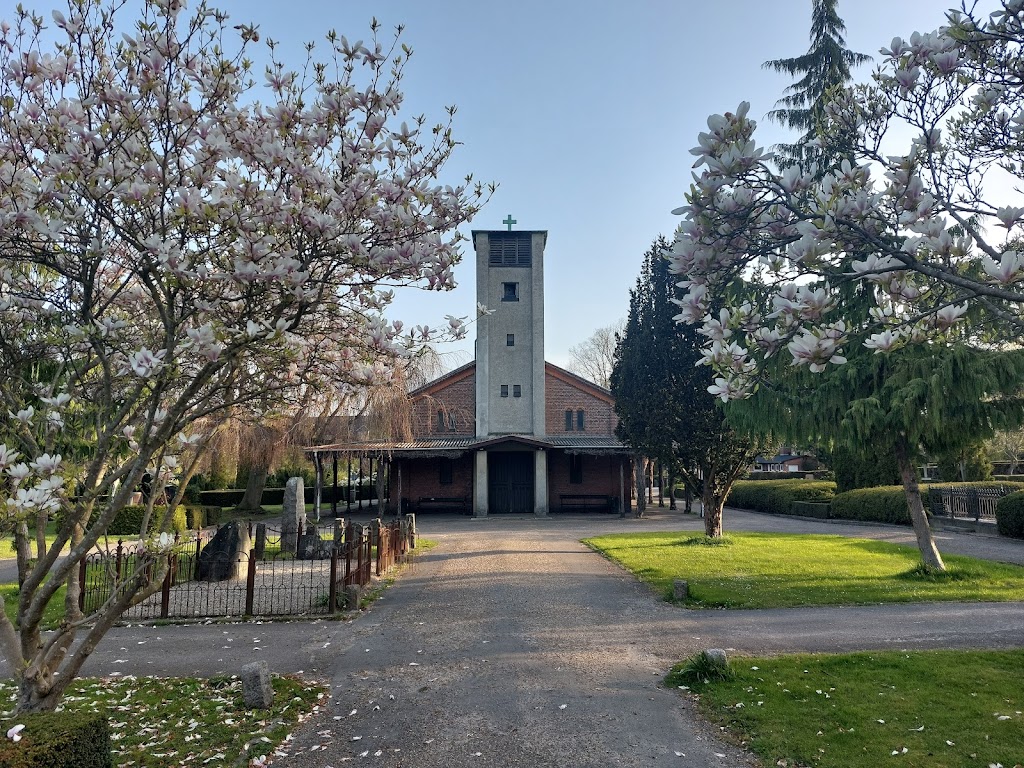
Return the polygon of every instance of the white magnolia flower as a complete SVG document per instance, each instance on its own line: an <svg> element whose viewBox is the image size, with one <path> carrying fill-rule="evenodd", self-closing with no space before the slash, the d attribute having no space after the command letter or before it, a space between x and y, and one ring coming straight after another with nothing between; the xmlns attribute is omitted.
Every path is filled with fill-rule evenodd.
<svg viewBox="0 0 1024 768"><path fill-rule="evenodd" d="M15 419L23 424L28 424L31 420L35 412L33 406L27 406L26 408L22 409L15 413L9 411L8 413L10 417Z"/></svg>
<svg viewBox="0 0 1024 768"><path fill-rule="evenodd" d="M1014 251L1005 251L998 262L988 258L984 260L983 265L985 272L997 282L1001 284L1006 284L1019 279L1024 271L1024 254Z"/></svg>
<svg viewBox="0 0 1024 768"><path fill-rule="evenodd" d="M16 482L20 482L26 478L31 474L31 470L28 464L22 462L8 467L7 470L8 475Z"/></svg>
<svg viewBox="0 0 1024 768"><path fill-rule="evenodd" d="M20 454L12 448L9 448L5 443L0 443L0 470L2 470L16 462L20 456Z"/></svg>
<svg viewBox="0 0 1024 768"><path fill-rule="evenodd" d="M879 333L873 334L864 342L864 346L875 351L876 354L890 350L899 342L901 334L898 331L886 330Z"/></svg>
<svg viewBox="0 0 1024 768"><path fill-rule="evenodd" d="M1024 207L1005 206L998 209L995 214L1000 221L1003 227L1009 229L1024 217Z"/></svg>
<svg viewBox="0 0 1024 768"><path fill-rule="evenodd" d="M62 458L60 454L52 455L44 453L31 463L31 468L41 475L53 474L59 468Z"/></svg>
<svg viewBox="0 0 1024 768"><path fill-rule="evenodd" d="M128 364L129 370L142 378L148 378L158 372L163 365L163 359L167 350L160 350L155 353L144 347L128 356Z"/></svg>

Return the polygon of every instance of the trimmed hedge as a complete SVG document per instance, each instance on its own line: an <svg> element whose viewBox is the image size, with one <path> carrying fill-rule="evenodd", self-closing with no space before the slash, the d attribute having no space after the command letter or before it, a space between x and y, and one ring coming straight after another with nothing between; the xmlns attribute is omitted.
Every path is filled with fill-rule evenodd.
<svg viewBox="0 0 1024 768"><path fill-rule="evenodd" d="M831 514L833 518L848 520L875 522L902 525L911 525L910 515L903 486L876 486L876 487L856 489L837 494L832 501ZM922 499L927 511L927 486L921 485Z"/></svg>
<svg viewBox="0 0 1024 768"><path fill-rule="evenodd" d="M831 516L831 502L826 502L794 501L791 506L791 511L793 515L822 519L829 519Z"/></svg>
<svg viewBox="0 0 1024 768"><path fill-rule="evenodd" d="M110 731L106 717L98 713L45 712L20 715L13 719L0 721L0 727L4 731L16 724L22 724L26 726L21 732L22 739L17 742L4 738L0 739L0 766L12 768L114 768L115 764L110 749Z"/></svg>
<svg viewBox="0 0 1024 768"><path fill-rule="evenodd" d="M912 525L903 487L899 485L857 489L838 494L832 501L831 514L833 518L904 525ZM1017 488L1024 489L1024 483L1003 483L988 481L975 481L973 482L920 484L920 490L925 508L929 515L927 494L930 485L955 488Z"/></svg>
<svg viewBox="0 0 1024 768"><path fill-rule="evenodd" d="M826 502L831 500L835 494L835 482L798 479L788 480L741 480L734 484L727 501L730 506L772 514L793 514L792 506L795 501L814 502Z"/></svg>
<svg viewBox="0 0 1024 768"><path fill-rule="evenodd" d="M996 515L997 529L1000 535L1016 538L1024 539L1024 491L1017 491L998 500L996 508Z"/></svg>
<svg viewBox="0 0 1024 768"><path fill-rule="evenodd" d="M744 479L749 480L790 480L805 479L826 480L834 480L834 474L831 470L819 469L813 470L802 470L794 472L783 472L751 471L746 475Z"/></svg>
<svg viewBox="0 0 1024 768"><path fill-rule="evenodd" d="M124 507L115 517L107 529L107 533L113 535L127 535L138 536L146 508L142 505L130 505ZM179 505L172 516L166 530L173 532L183 532L189 528L186 508ZM166 507L162 506L153 506L153 521L161 518Z"/></svg>

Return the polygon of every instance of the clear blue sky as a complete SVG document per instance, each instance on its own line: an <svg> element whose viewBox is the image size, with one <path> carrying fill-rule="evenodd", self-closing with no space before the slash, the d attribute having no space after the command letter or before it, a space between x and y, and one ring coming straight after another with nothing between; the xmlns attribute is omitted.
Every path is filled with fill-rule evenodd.
<svg viewBox="0 0 1024 768"><path fill-rule="evenodd" d="M521 0L512 4L470 0L316 1L211 0L211 4L230 12L233 22L253 22L279 42L284 59L300 64L303 41L319 41L330 27L352 39L369 38L368 22L375 15L387 30L404 23L403 40L415 50L403 83L410 113L441 120L444 105L456 104L455 136L462 144L449 167L451 183L471 171L477 179L500 183L499 191L467 229L502 229L501 221L511 212L519 229L549 230L546 258L546 357L565 366L569 347L585 340L594 330L624 317L644 252L660 233L670 237L678 221L668 212L683 202L693 159L689 153L709 114L733 109L743 100L751 101L751 115L758 119L761 145L793 138L763 118L789 83L786 77L761 69L764 60L800 55L808 46L810 0L632 0ZM895 36L934 30L953 0L840 0L839 11L846 23L849 47L873 56ZM475 267L468 242L463 262L455 271L460 286L452 293L401 292L391 315L408 323L442 326L444 314L475 315ZM452 365L472 358L472 332L468 341L448 348L462 353ZM871 67L858 71L858 79L867 79ZM981 0L984 12L995 2Z"/></svg>

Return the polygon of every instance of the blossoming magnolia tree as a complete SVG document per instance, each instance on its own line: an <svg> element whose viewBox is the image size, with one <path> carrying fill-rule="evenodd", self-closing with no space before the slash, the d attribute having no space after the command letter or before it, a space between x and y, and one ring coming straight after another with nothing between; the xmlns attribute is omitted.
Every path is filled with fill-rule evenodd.
<svg viewBox="0 0 1024 768"><path fill-rule="evenodd" d="M949 343L951 330L961 338L992 334L1019 338L1024 326L1024 249L1020 245L1024 216L1020 184L1024 168L1024 84L1019 64L1024 40L1024 0L1004 0L997 12L983 17L965 8L948 14L948 25L934 32L893 39L871 84L835 92L817 140L843 160L837 168L789 168L780 173L754 140L755 126L744 103L736 112L712 116L694 151L699 173L683 207L671 258L688 291L680 303L679 320L699 324L706 340L704 359L717 373L711 392L726 401L750 397L765 379L765 372L781 355L816 374L845 363L852 344L883 354L908 345ZM927 526L914 478L911 508L916 527ZM911 136L905 154L885 154L908 132Z"/></svg>
<svg viewBox="0 0 1024 768"><path fill-rule="evenodd" d="M453 287L452 266L461 258L456 227L470 219L491 191L469 180L461 187L436 182L454 147L450 118L433 128L421 117L402 123L400 82L410 51L397 40L379 43L376 21L368 43L329 33L323 61L309 45L304 69L291 73L278 61L274 42L266 40L269 65L260 79L246 55L260 40L254 27L233 27L225 15L202 4L189 15L180 0L145 0L136 20L122 18L126 4L71 1L47 20L21 9L0 30L0 239L0 525L17 538L21 587L14 623L0 610L0 648L21 685L20 710L51 709L120 612L155 591L166 567L168 513L151 507L138 534L150 554L147 567L125 575L100 609L86 617L78 609L78 562L105 540L104 532L149 468L156 472L155 488L174 471L186 481L204 444L203 428L229 409L255 403L266 409L330 374L358 387L387 372L386 360L438 335L428 328L385 323L381 314L397 284L443 290ZM50 635L40 632L44 609L66 585L60 627ZM57 538L47 545L46 520L57 519ZM459 334L462 322L452 317L448 333Z"/></svg>

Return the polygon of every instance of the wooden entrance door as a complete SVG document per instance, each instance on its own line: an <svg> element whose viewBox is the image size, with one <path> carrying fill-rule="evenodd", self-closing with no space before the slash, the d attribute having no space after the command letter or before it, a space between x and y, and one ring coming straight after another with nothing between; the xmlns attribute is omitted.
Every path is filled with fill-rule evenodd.
<svg viewBox="0 0 1024 768"><path fill-rule="evenodd" d="M532 452L489 452L488 457L488 513L534 513L534 458Z"/></svg>

